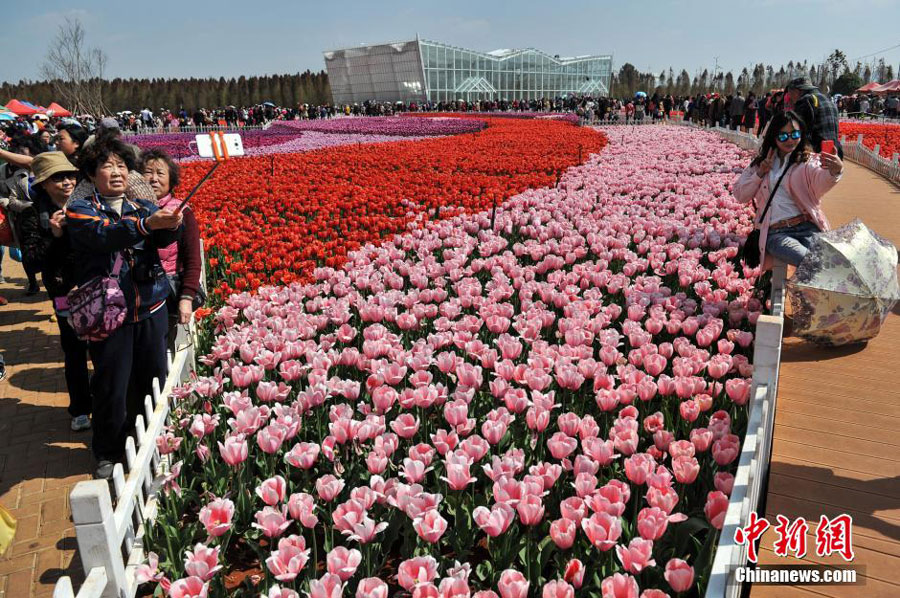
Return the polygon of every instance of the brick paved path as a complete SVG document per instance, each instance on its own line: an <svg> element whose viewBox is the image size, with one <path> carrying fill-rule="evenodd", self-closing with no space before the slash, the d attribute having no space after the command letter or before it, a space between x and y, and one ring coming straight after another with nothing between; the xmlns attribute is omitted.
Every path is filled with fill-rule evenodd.
<svg viewBox="0 0 900 598"><path fill-rule="evenodd" d="M24 294L25 274L20 264L11 260L7 252L1 264L6 283L0 285L0 294L9 300L9 304L0 308L0 348L6 361L7 378L0 383L0 501L19 521L14 544L0 560L0 598L51 597L55 582L62 575L72 576L77 588L83 579L67 497L75 483L91 478L92 461L88 447L90 432L73 433L69 428L71 419L66 410L68 404L57 325L49 320L52 310L44 292L30 297Z"/></svg>

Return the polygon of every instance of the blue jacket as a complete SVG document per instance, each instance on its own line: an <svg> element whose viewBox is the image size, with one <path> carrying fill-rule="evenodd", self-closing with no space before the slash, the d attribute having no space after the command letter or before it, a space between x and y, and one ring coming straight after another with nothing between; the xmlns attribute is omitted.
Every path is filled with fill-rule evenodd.
<svg viewBox="0 0 900 598"><path fill-rule="evenodd" d="M159 208L146 199L123 200L121 217L95 195L71 200L67 207L66 217L70 240L77 262L76 283L80 285L97 276L108 276L112 271L118 251L123 254L123 262L118 281L129 307L125 322L136 322L146 318L164 303L170 291L170 285L159 259L158 248L177 241L180 230L149 230L145 220Z"/></svg>

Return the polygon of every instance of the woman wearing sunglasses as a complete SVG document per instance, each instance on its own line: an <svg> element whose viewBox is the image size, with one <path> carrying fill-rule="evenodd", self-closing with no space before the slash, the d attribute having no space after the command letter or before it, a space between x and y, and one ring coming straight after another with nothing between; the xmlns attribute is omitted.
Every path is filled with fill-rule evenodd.
<svg viewBox="0 0 900 598"><path fill-rule="evenodd" d="M844 165L838 156L826 153L815 155L807 138L802 119L792 112L777 112L770 122L758 154L742 174L733 189L733 195L741 203L754 202L756 208L755 225L760 231L760 262L765 270L771 269L774 257L796 267L804 258L816 234L829 229L828 221L820 206L822 197L840 180Z"/></svg>
<svg viewBox="0 0 900 598"><path fill-rule="evenodd" d="M64 300L75 284L76 261L68 238L64 208L76 187L78 170L61 151L41 153L34 157L31 166L34 177L31 187L32 205L20 215L20 225L23 260L35 265L41 273L44 286L54 306L65 363L65 378L70 399L69 412L72 417L71 429L75 431L89 429L92 403L87 362L87 343L78 339L67 320L68 314Z"/></svg>

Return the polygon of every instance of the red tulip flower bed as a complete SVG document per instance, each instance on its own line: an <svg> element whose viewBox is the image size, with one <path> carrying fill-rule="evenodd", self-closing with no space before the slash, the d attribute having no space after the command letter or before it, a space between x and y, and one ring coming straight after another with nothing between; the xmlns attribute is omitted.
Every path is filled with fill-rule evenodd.
<svg viewBox="0 0 900 598"><path fill-rule="evenodd" d="M852 122L841 122L839 126L839 132L841 136L846 135L848 142L855 142L859 135L863 134L863 144L873 151L876 144L880 146L879 153L882 157L890 159L896 153L900 153L900 125L890 124L860 123Z"/></svg>
<svg viewBox="0 0 900 598"><path fill-rule="evenodd" d="M604 148L606 137L597 131L550 120L516 120L487 118L488 128L476 133L418 141L336 147L306 153L238 159L223 163L192 199L206 245L210 279L219 297L273 283L309 282L316 266L340 267L346 260L346 254L369 242L376 242L427 221L487 209L526 189L554 185L562 171ZM184 165L182 189L190 189L211 168L207 163Z"/></svg>

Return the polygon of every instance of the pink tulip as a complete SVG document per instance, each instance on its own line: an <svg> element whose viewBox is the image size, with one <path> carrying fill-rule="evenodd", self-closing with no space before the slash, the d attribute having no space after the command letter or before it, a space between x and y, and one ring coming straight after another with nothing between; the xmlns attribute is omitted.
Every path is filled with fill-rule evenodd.
<svg viewBox="0 0 900 598"><path fill-rule="evenodd" d="M287 509L286 505L280 510L267 506L255 514L256 523L252 524L253 527L261 530L266 537L272 538L280 535L291 525L291 520L286 517Z"/></svg>
<svg viewBox="0 0 900 598"><path fill-rule="evenodd" d="M263 595L261 594L262 598L300 598L298 593L292 589L286 588L282 588L277 585L275 585L270 588L268 593Z"/></svg>
<svg viewBox="0 0 900 598"><path fill-rule="evenodd" d="M639 588L636 580L630 575L617 573L602 580L601 585L601 592L602 598L638 598Z"/></svg>
<svg viewBox="0 0 900 598"><path fill-rule="evenodd" d="M564 574L564 579L573 585L577 589L581 589L586 569L580 560L576 558L577 559L571 559L567 564Z"/></svg>
<svg viewBox="0 0 900 598"><path fill-rule="evenodd" d="M553 541L560 549L567 550L573 545L577 532L577 523L573 520L562 518L552 522L550 528L550 536Z"/></svg>
<svg viewBox="0 0 900 598"><path fill-rule="evenodd" d="M714 482L715 488L730 497L733 487L735 478L733 474L726 472L717 472L714 477Z"/></svg>
<svg viewBox="0 0 900 598"><path fill-rule="evenodd" d="M440 592L437 586L430 582L427 582L416 585L412 591L412 598L441 598Z"/></svg>
<svg viewBox="0 0 900 598"><path fill-rule="evenodd" d="M248 456L248 445L242 434L226 437L224 445L221 441L218 443L220 454L225 462L231 466L235 466L246 460Z"/></svg>
<svg viewBox="0 0 900 598"><path fill-rule="evenodd" d="M684 484L690 484L695 481L700 471L700 466L698 461L693 457L682 456L672 461L672 470L678 482Z"/></svg>
<svg viewBox="0 0 900 598"><path fill-rule="evenodd" d="M554 580L544 585L542 592L542 598L574 598L575 588L565 581L559 580Z"/></svg>
<svg viewBox="0 0 900 598"><path fill-rule="evenodd" d="M686 592L692 586L694 579L694 572L693 567L683 560L674 558L667 562L664 575L665 579L676 593Z"/></svg>
<svg viewBox="0 0 900 598"><path fill-rule="evenodd" d="M342 592L345 585L339 576L330 573L326 573L319 579L309 581L309 598L341 598Z"/></svg>
<svg viewBox="0 0 900 598"><path fill-rule="evenodd" d="M221 536L231 528L232 520L235 509L235 505L231 500L222 498L215 498L201 509L199 515L199 521L203 524L206 531L210 536L215 537Z"/></svg>
<svg viewBox="0 0 900 598"><path fill-rule="evenodd" d="M389 593L389 589L386 583L380 579L375 577L370 577L360 580L355 594L356 598L387 598Z"/></svg>
<svg viewBox="0 0 900 598"><path fill-rule="evenodd" d="M621 545L616 546L617 555L625 570L636 575L640 573L643 569L652 566L656 564L652 557L653 541L638 537L632 539L627 548Z"/></svg>
<svg viewBox="0 0 900 598"><path fill-rule="evenodd" d="M420 516L415 518L413 522L413 526L418 535L424 540L430 543L435 543L442 537L448 526L448 522L440 515L436 509L432 509Z"/></svg>
<svg viewBox="0 0 900 598"><path fill-rule="evenodd" d="M728 497L722 491L712 491L708 493L706 503L704 507L704 512L711 525L717 529L722 529L726 515L729 503Z"/></svg>
<svg viewBox="0 0 900 598"><path fill-rule="evenodd" d="M223 567L218 563L219 551L219 547L210 548L198 542L194 547L194 551L186 551L185 556L185 571L187 575L194 577L198 577L205 582L211 580L214 576Z"/></svg>
<svg viewBox="0 0 900 598"><path fill-rule="evenodd" d="M314 497L306 493L295 493L290 496L287 506L291 518L300 522L305 528L313 528L318 522L318 518L313 512L315 508L315 504Z"/></svg>
<svg viewBox="0 0 900 598"><path fill-rule="evenodd" d="M174 581L170 586L168 594L170 598L207 598L208 592L208 583L197 577L192 576Z"/></svg>
<svg viewBox="0 0 900 598"><path fill-rule="evenodd" d="M474 520L479 527L483 531L491 537L497 537L506 531L513 520L515 516L515 510L508 503L496 503L490 510L483 506L477 507L472 514Z"/></svg>
<svg viewBox="0 0 900 598"><path fill-rule="evenodd" d="M398 568L398 582L405 590L410 591L418 584L430 582L437 576L437 562L433 557L429 556L417 557L403 561Z"/></svg>
<svg viewBox="0 0 900 598"><path fill-rule="evenodd" d="M668 594L661 590L655 589L648 589L641 592L640 598L671 598Z"/></svg>
<svg viewBox="0 0 900 598"><path fill-rule="evenodd" d="M261 485L256 488L256 494L262 499L264 503L270 506L274 506L284 500L286 489L286 481L282 476L278 475L264 481Z"/></svg>
<svg viewBox="0 0 900 598"><path fill-rule="evenodd" d="M501 598L527 598L530 582L525 578L523 574L513 569L506 569L501 574L498 585L498 588Z"/></svg>
<svg viewBox="0 0 900 598"><path fill-rule="evenodd" d="M592 515L588 518L582 520L581 525L590 543L594 546L602 551L607 551L614 547L621 534L621 523L618 518L604 512L599 512Z"/></svg>
<svg viewBox="0 0 900 598"><path fill-rule="evenodd" d="M303 469L309 469L314 465L320 452L320 448L318 444L314 443L301 442L294 445L290 451L285 455L284 460L291 465Z"/></svg>
<svg viewBox="0 0 900 598"><path fill-rule="evenodd" d="M331 502L340 494L343 489L345 484L344 480L337 478L330 473L319 478L316 482L316 488L319 498L326 502Z"/></svg>
<svg viewBox="0 0 900 598"><path fill-rule="evenodd" d="M464 577L447 577L441 581L439 588L439 598L470 598L470 590L468 584L468 580Z"/></svg>
<svg viewBox="0 0 900 598"><path fill-rule="evenodd" d="M278 549L272 552L265 562L268 570L279 581L291 581L295 579L306 565L310 551L305 546L305 539L301 536L292 535L288 537L279 539Z"/></svg>
<svg viewBox="0 0 900 598"><path fill-rule="evenodd" d="M542 521L544 514L544 506L540 496L528 495L519 501L516 507L517 514L523 525L530 526L536 525Z"/></svg>
<svg viewBox="0 0 900 598"><path fill-rule="evenodd" d="M362 555L360 551L355 549L348 549L342 546L335 548L327 554L326 561L328 573L338 576L341 581L347 581L356 571L362 559Z"/></svg>

